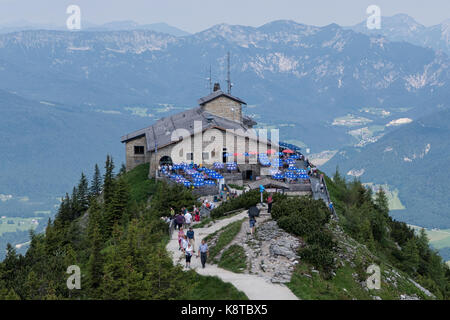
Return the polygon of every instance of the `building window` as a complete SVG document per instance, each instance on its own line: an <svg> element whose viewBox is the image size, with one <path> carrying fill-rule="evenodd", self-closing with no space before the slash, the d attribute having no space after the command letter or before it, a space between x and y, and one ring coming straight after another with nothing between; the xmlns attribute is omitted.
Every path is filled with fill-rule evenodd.
<svg viewBox="0 0 450 320"><path fill-rule="evenodd" d="M193 153L186 153L186 158L187 160L191 160L192 162L193 158Z"/></svg>
<svg viewBox="0 0 450 320"><path fill-rule="evenodd" d="M134 146L134 154L136 154L143 155L144 153L144 146Z"/></svg>
<svg viewBox="0 0 450 320"><path fill-rule="evenodd" d="M203 152L202 155L202 159L205 160L209 160L209 153L207 152Z"/></svg>

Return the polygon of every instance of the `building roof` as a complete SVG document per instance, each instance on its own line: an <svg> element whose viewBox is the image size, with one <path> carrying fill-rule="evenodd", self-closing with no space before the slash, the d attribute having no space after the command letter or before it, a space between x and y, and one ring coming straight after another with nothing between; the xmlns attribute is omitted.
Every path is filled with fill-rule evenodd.
<svg viewBox="0 0 450 320"><path fill-rule="evenodd" d="M216 128L224 130L229 129L242 129L245 131L250 128L245 124L230 120L207 112L202 109L202 107L196 107L161 119L149 127L142 129L126 135L121 138L122 143L126 142L130 140L145 136L147 143L147 151L152 151L156 148L161 148L181 140L172 141L172 132L178 129L185 129L186 131L180 133L180 138L194 135L194 121L201 121L203 131L212 128Z"/></svg>
<svg viewBox="0 0 450 320"><path fill-rule="evenodd" d="M224 96L230 99L245 105L247 104L242 100L241 99L226 93L220 90L218 90L213 92L207 96L203 97L198 100L198 104L201 106L209 102L222 96Z"/></svg>
<svg viewBox="0 0 450 320"><path fill-rule="evenodd" d="M274 180L266 177L260 180L254 181L249 183L248 185L251 190L256 189L258 189L260 185L262 185L266 188L288 189L289 189L290 186L287 184L283 182Z"/></svg>

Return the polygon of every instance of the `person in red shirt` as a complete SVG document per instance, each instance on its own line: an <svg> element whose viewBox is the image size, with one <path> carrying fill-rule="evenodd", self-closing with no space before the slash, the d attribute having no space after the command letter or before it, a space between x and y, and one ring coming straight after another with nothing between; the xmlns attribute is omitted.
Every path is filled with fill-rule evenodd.
<svg viewBox="0 0 450 320"><path fill-rule="evenodd" d="M273 201L272 194L269 194L268 198L267 199L268 207L268 211L269 215L271 213L272 205Z"/></svg>

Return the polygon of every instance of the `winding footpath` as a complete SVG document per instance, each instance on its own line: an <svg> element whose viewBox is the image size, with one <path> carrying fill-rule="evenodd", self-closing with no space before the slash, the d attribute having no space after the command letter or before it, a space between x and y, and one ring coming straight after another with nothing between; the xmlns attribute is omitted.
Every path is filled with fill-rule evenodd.
<svg viewBox="0 0 450 320"><path fill-rule="evenodd" d="M195 253L191 261L191 267L199 274L207 276L218 276L222 281L230 283L238 289L246 294L249 299L254 300L299 300L285 285L271 283L256 275L242 274L238 274L207 263L205 269L201 268L200 260ZM197 250L202 239L231 223L248 217L247 210L237 215L217 221L211 226L207 228L202 228L194 229L196 241L195 245ZM184 255L178 248L177 232L174 231L169 242L166 247L167 251L171 254L174 264L179 264L184 266L185 262ZM248 224L248 221L244 221L243 228Z"/></svg>

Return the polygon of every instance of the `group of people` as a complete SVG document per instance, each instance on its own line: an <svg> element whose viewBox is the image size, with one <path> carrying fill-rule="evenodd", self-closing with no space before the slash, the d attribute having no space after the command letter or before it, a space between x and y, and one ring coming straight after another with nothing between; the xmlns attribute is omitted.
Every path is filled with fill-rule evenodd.
<svg viewBox="0 0 450 320"><path fill-rule="evenodd" d="M188 231L184 234L184 229L181 227L178 232L178 236L179 250L183 252L185 256L186 265L184 266L189 269L191 265L191 260L192 256L196 253L195 248L195 233L192 227L189 227ZM209 254L209 249L206 242L203 238L198 248L197 257L201 259L202 268L205 268L206 261Z"/></svg>
<svg viewBox="0 0 450 320"><path fill-rule="evenodd" d="M214 203L214 202L207 200L209 199L204 199L202 202L202 207L207 209L210 210L214 209L217 206Z"/></svg>
<svg viewBox="0 0 450 320"><path fill-rule="evenodd" d="M171 210L171 217L173 218L174 228L175 229L179 229L183 227L188 228L190 227L193 222L200 222L201 218L200 214L200 210L194 205L192 212L192 213L188 211L185 207L183 207L180 213L175 213L174 209L173 208L169 209Z"/></svg>

